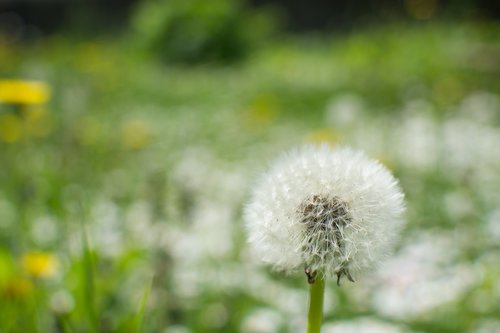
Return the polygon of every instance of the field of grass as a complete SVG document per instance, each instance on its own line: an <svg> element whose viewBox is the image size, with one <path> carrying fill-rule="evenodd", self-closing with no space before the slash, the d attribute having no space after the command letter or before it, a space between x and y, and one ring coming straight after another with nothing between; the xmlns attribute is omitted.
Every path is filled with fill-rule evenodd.
<svg viewBox="0 0 500 333"><path fill-rule="evenodd" d="M356 147L379 159L397 175L406 194L408 225L395 255L369 276L358 276L355 283L327 281L324 332L500 332L500 96L500 25L466 25L449 23L440 25L388 26L335 37L286 37L253 53L246 61L229 65L163 65L137 52L123 39L76 40L65 36L52 36L29 45L0 44L0 79L38 80L47 85L38 103L0 103L0 332L236 332L251 333L304 331L307 307L307 284L304 276L284 276L260 264L248 251L242 221L242 208L255 178L276 154L302 143L323 143Z"/></svg>

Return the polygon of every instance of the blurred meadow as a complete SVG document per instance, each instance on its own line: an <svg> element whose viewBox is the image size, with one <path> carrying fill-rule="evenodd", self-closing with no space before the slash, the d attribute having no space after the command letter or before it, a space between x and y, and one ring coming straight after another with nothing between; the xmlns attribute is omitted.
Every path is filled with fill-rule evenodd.
<svg viewBox="0 0 500 333"><path fill-rule="evenodd" d="M279 1L244 3L240 1L169 0L165 1L129 1L130 9L115 23L112 9L102 14L99 2L87 6L61 2L67 20L56 26L32 19L57 2L0 2L0 332L150 332L173 333L218 332L264 333L305 331L308 289L305 276L286 276L272 271L248 252L241 211L255 178L279 152L305 142L357 147L383 162L399 178L406 195L408 224L396 253L375 272L339 286L327 280L324 332L468 332L481 333L500 332L500 26L494 15L472 1L459 1L453 6L430 0L407 0L399 11L387 5L376 11L357 3L356 20L347 14L312 28L292 14ZM316 12L335 11L335 4Z"/></svg>

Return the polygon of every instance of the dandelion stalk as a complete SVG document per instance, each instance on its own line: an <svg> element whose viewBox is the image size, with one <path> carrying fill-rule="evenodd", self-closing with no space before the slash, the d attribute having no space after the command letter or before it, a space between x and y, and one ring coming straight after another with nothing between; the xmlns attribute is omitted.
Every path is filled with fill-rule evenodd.
<svg viewBox="0 0 500 333"><path fill-rule="evenodd" d="M323 307L324 289L325 285L323 276L319 276L310 284L309 293L309 307L308 318L307 333L320 333L320 330L323 317Z"/></svg>

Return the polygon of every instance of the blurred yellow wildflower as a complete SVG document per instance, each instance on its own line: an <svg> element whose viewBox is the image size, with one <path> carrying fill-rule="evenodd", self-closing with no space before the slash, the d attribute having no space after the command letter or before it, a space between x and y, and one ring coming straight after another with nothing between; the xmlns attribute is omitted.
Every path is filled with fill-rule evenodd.
<svg viewBox="0 0 500 333"><path fill-rule="evenodd" d="M45 278L54 276L56 274L59 264L57 258L53 255L49 253L43 252L31 252L24 255L22 259L22 265L25 271L30 275L37 278Z"/></svg>
<svg viewBox="0 0 500 333"><path fill-rule="evenodd" d="M10 80L0 80L0 103L28 105L33 105L46 103L50 99L51 93L50 87L46 84L42 82L36 81Z"/></svg>
<svg viewBox="0 0 500 333"><path fill-rule="evenodd" d="M129 120L123 123L122 128L122 143L124 147L129 149L136 150L143 148L150 142L151 138L151 130L149 124L145 121L135 119L137 120Z"/></svg>
<svg viewBox="0 0 500 333"><path fill-rule="evenodd" d="M21 138L22 134L22 123L19 117L12 114L0 114L0 141L11 143L17 142Z"/></svg>
<svg viewBox="0 0 500 333"><path fill-rule="evenodd" d="M317 143L325 143L331 146L335 145L339 142L340 138L340 137L336 132L331 129L319 129L312 132L307 135L306 139L308 142Z"/></svg>
<svg viewBox="0 0 500 333"><path fill-rule="evenodd" d="M270 94L263 94L256 97L250 104L248 110L246 114L246 120L247 124L250 128L254 128L258 129L264 126L270 125L277 117L279 113L279 105L277 100L275 96Z"/></svg>
<svg viewBox="0 0 500 333"><path fill-rule="evenodd" d="M34 287L31 281L25 278L18 277L9 281L4 287L2 293L5 297L12 298L21 298L25 297L29 295L33 292Z"/></svg>

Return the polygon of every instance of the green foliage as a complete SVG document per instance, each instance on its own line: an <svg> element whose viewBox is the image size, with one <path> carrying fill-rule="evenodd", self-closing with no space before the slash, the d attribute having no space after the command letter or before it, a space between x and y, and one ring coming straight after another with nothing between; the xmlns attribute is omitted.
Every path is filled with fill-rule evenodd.
<svg viewBox="0 0 500 333"><path fill-rule="evenodd" d="M248 55L257 46L268 39L276 30L276 16L272 11L264 9L252 10L246 8L242 0L216 0L212 1L196 0L171 0L167 1L155 0L145 0L140 5L133 18L133 25L137 33L138 42L155 55L166 61L185 63L214 62L224 62L240 60Z"/></svg>

